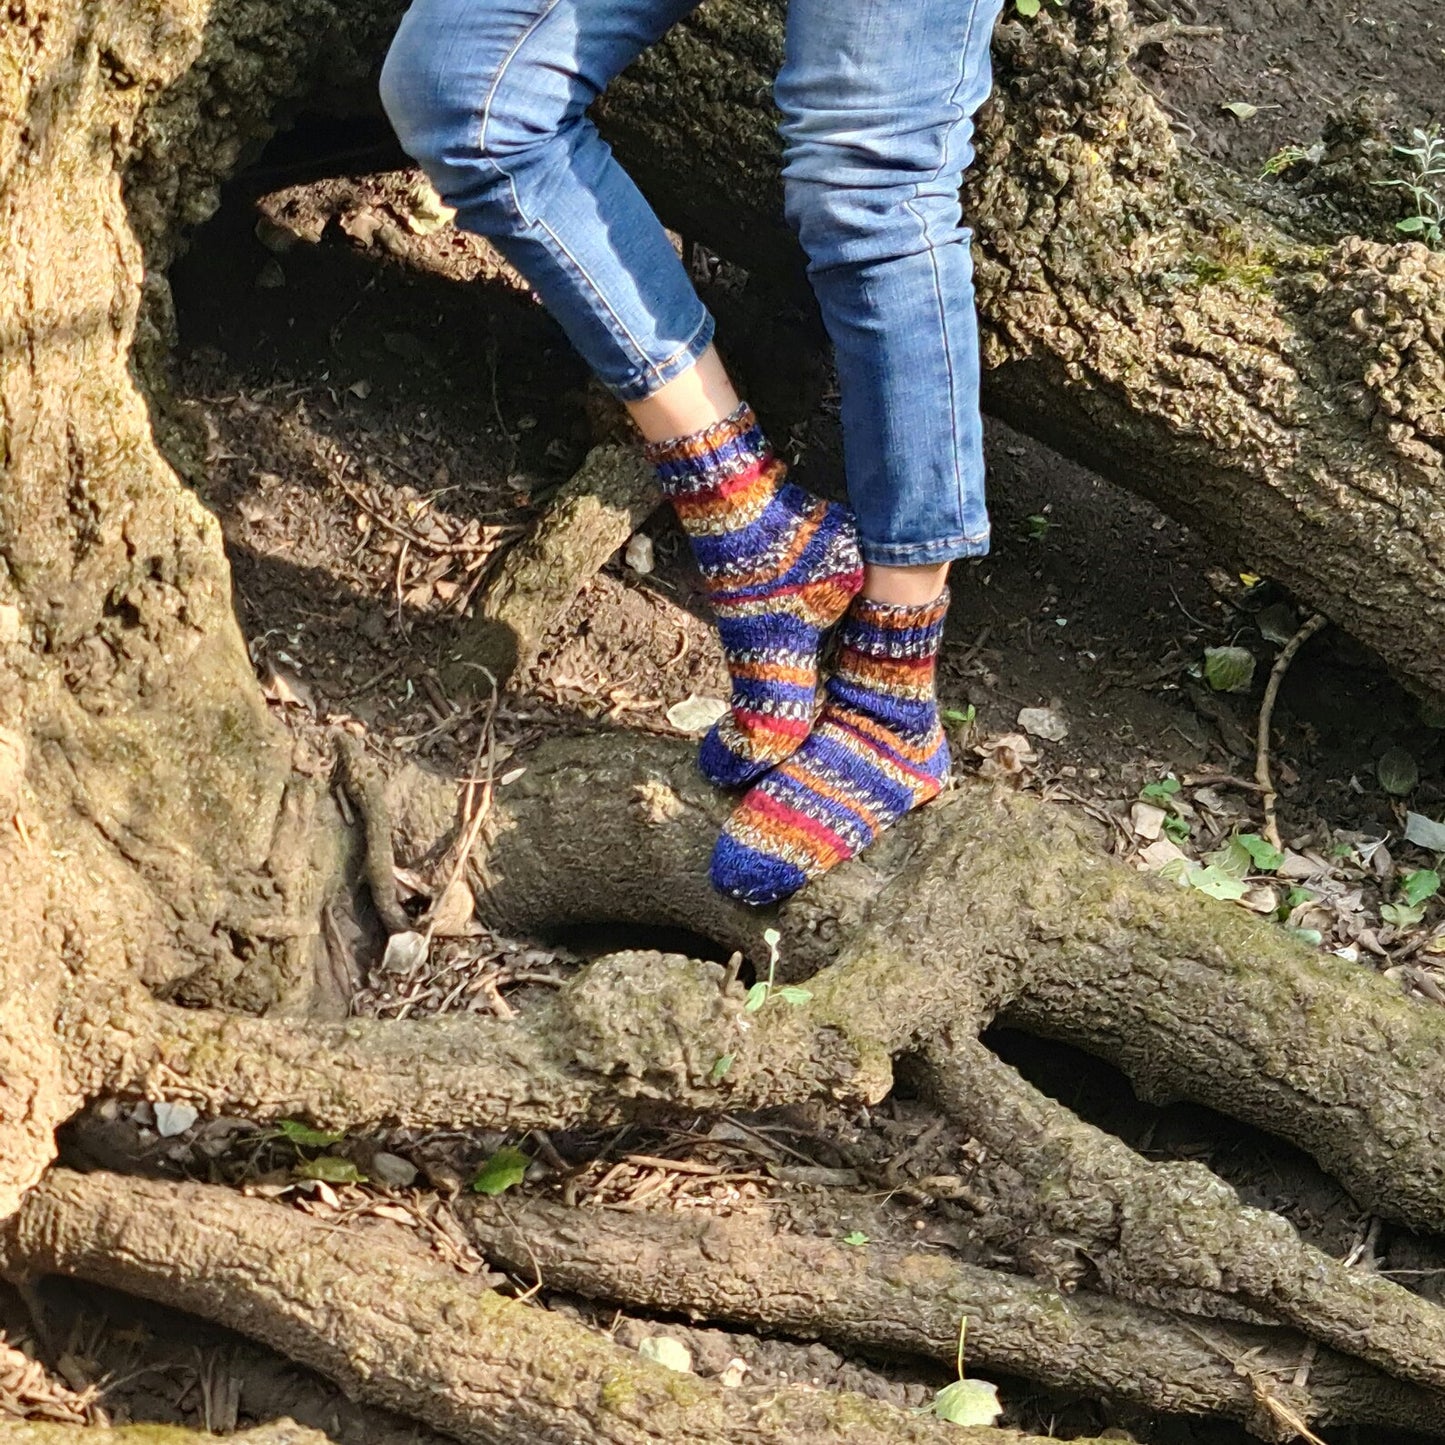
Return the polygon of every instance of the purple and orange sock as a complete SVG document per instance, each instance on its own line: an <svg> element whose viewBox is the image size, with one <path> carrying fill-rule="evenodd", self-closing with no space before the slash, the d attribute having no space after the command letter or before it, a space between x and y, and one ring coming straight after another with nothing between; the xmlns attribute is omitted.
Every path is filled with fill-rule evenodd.
<svg viewBox="0 0 1445 1445"><path fill-rule="evenodd" d="M812 734L791 758L773 770L747 794L726 823L713 855L711 877L719 891L755 905L774 904L871 844L883 830L942 791L950 766L949 750L939 720L935 689L936 663L949 599L946 591L936 602L916 607L856 600L840 630L837 668L826 684L826 702Z"/></svg>
<svg viewBox="0 0 1445 1445"><path fill-rule="evenodd" d="M816 498L786 479L786 466L771 450L750 408L744 405L724 421L690 436L647 446L646 455L690 540L713 607L732 682L731 711L706 735L698 762L708 780L722 787L743 787L794 753L810 735L816 713L820 635L843 615L864 578L851 512L839 505Z"/></svg>

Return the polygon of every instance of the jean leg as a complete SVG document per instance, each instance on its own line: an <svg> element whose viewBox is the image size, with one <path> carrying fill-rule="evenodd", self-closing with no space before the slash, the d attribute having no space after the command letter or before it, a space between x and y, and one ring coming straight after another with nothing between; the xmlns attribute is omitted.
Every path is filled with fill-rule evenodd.
<svg viewBox="0 0 1445 1445"><path fill-rule="evenodd" d="M404 149L420 164L463 228L487 236L530 283L598 377L625 401L645 397L691 365L710 343L714 325L660 223L585 112L612 78L698 0L412 0L389 50L380 80L383 104Z"/></svg>
<svg viewBox="0 0 1445 1445"><path fill-rule="evenodd" d="M930 563L983 554L988 548L979 394L978 340L969 231L961 225L960 183L972 157L972 118L991 88L990 37L1004 0L790 0L785 63L776 85L785 145L785 192L788 215L809 258L809 273L835 350L843 412L845 466L866 560L887 566Z"/></svg>

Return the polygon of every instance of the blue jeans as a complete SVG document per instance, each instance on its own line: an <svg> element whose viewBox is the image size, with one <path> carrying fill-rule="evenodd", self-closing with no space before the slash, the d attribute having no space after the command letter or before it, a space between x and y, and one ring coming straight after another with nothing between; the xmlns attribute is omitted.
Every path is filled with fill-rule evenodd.
<svg viewBox="0 0 1445 1445"><path fill-rule="evenodd" d="M848 488L866 561L887 565L925 564L984 554L988 547L970 233L961 223L959 184L972 158L972 117L991 89L989 40L1002 0L789 0L784 64L775 84L785 148L785 207L809 260L808 270L837 359ZM663 228L585 112L611 79L698 2L694 0L412 0L385 61L382 101L404 149L420 164L463 228L486 236L529 281L592 369L623 401L644 398L691 366L710 346L714 326Z"/></svg>

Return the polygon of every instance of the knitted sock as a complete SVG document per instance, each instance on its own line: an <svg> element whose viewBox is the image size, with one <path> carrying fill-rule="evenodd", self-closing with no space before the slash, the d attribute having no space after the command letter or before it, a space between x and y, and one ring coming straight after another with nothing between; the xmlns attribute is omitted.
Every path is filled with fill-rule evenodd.
<svg viewBox="0 0 1445 1445"><path fill-rule="evenodd" d="M775 903L870 845L885 828L941 792L950 764L949 750L939 722L935 690L936 661L949 599L946 591L935 602L919 607L855 600L840 630L837 669L826 685L827 699L811 736L789 760L772 771L746 795L726 823L713 854L710 876L719 891L757 906Z"/></svg>
<svg viewBox="0 0 1445 1445"><path fill-rule="evenodd" d="M863 569L852 516L846 508L814 497L786 479L786 466L770 449L750 408L743 404L730 418L690 436L650 445L646 453L689 538L706 586L731 676L731 711L705 736L698 762L707 779L724 788L745 786L796 751L811 731L817 704L820 634L838 620L862 585Z"/></svg>

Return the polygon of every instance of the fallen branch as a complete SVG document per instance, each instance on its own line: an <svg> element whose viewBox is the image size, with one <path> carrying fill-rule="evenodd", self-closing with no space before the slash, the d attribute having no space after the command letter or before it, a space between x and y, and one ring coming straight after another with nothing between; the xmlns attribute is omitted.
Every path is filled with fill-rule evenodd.
<svg viewBox="0 0 1445 1445"><path fill-rule="evenodd" d="M1256 1381L1308 1422L1389 1425L1445 1435L1445 1397L1402 1383L1333 1350L1317 1352L1307 1388L1290 1381L1308 1341L1294 1331L1189 1319L1085 1292L1065 1295L1036 1279L880 1244L853 1246L811 1234L787 1232L775 1210L765 1224L747 1213L723 1217L568 1207L550 1202L459 1198L454 1206L479 1248L492 1260L529 1277L538 1269L549 1285L632 1308L667 1311L874 1350L906 1350L952 1362L962 1319L967 1321L967 1353L972 1368L1000 1370L1091 1398L1127 1400L1154 1412L1214 1415L1253 1423L1260 1407ZM829 1196L829 1214L849 1218L849 1196ZM872 1200L856 1200L859 1216L873 1212Z"/></svg>
<svg viewBox="0 0 1445 1445"><path fill-rule="evenodd" d="M390 1233L342 1229L290 1209L214 1187L55 1171L31 1193L0 1236L0 1259L9 1271L67 1274L154 1299L230 1326L322 1372L358 1398L395 1409L473 1445L520 1439L560 1445L647 1445L684 1440L693 1445L790 1445L848 1440L849 1445L1020 1445L1033 1438L991 1429L960 1435L953 1426L862 1397L793 1386L731 1390L654 1365L565 1317L485 1289L425 1255L392 1242Z"/></svg>
<svg viewBox="0 0 1445 1445"><path fill-rule="evenodd" d="M477 691L479 677L493 676L499 684L532 666L544 641L577 594L660 503L660 493L636 446L597 446L536 521L529 534L511 547L477 603L473 620L463 629L450 675L457 685Z"/></svg>
<svg viewBox="0 0 1445 1445"><path fill-rule="evenodd" d="M1282 649L1271 670L1258 719L1255 777L1260 789L1264 816L1263 836L1277 849L1282 848L1276 815L1277 796L1271 776L1270 761L1270 732L1275 705L1283 678L1302 646L1326 625L1328 619L1321 614L1312 615Z"/></svg>

